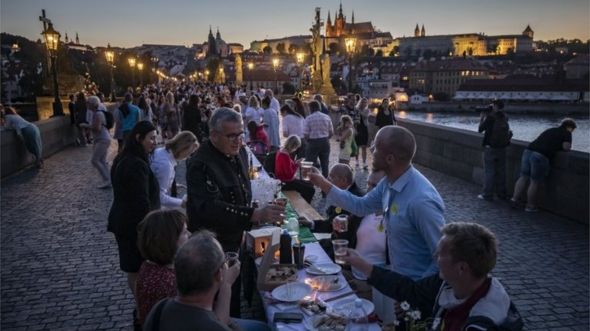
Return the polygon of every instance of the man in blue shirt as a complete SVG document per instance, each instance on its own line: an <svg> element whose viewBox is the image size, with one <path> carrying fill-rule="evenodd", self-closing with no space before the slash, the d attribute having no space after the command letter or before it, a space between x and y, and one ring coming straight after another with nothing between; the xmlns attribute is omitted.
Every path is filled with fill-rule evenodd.
<svg viewBox="0 0 590 331"><path fill-rule="evenodd" d="M432 184L411 164L416 148L415 136L407 129L397 126L385 126L377 134L372 148L374 171L382 170L387 174L372 191L363 197L357 197L344 190L340 190L316 171L310 177L312 182L327 194L327 204L338 206L356 215L362 216L383 210L387 234L388 252L392 270L416 280L437 273L438 269L434 258L438 242L441 237L441 230L445 223L444 216L444 204L439 194Z"/></svg>

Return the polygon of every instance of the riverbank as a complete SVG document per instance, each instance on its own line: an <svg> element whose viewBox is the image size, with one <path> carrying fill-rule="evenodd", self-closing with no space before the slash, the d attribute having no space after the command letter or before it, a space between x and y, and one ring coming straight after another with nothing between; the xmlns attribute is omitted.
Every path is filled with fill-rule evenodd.
<svg viewBox="0 0 590 331"><path fill-rule="evenodd" d="M504 106L504 112L514 114L533 114L556 115L588 115L590 112L589 103L566 104L556 103L506 103ZM409 104L405 107L400 107L400 110L427 112L447 112L451 113L474 112L479 113L481 107L486 105L481 103L451 102L431 102L420 104Z"/></svg>

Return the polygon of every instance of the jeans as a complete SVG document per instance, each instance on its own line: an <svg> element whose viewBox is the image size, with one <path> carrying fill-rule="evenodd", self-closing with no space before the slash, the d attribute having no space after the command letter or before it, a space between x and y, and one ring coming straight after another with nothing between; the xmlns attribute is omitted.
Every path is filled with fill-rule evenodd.
<svg viewBox="0 0 590 331"><path fill-rule="evenodd" d="M92 164L98 171L104 182L109 180L109 172L108 165L106 161L107 152L110 145L110 140L104 140L95 140L91 162Z"/></svg>
<svg viewBox="0 0 590 331"><path fill-rule="evenodd" d="M30 126L24 127L21 131L25 146L29 152L33 154L35 158L35 161L39 162L42 158L42 144L40 132L37 126L33 125L28 125Z"/></svg>
<svg viewBox="0 0 590 331"><path fill-rule="evenodd" d="M329 165L330 145L329 138L320 138L318 139L308 139L307 142L306 155L305 159L309 162L314 162L314 166L317 166L316 160L319 157L322 175L327 178L329 170Z"/></svg>
<svg viewBox="0 0 590 331"><path fill-rule="evenodd" d="M494 193L494 188L497 195L502 198L507 196L506 191L506 148L493 148L486 146L483 153L484 169L484 177L483 196L487 198L492 198Z"/></svg>

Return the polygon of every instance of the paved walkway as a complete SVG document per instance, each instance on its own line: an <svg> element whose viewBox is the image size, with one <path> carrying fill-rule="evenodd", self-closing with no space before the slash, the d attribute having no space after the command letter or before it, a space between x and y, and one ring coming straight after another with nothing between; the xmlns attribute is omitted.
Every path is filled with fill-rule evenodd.
<svg viewBox="0 0 590 331"><path fill-rule="evenodd" d="M94 188L99 184L98 175L89 163L91 148L70 148L46 160L44 169L38 171L28 170L1 182L1 330L58 330L131 329L132 298L128 291L124 275L119 271L116 245L112 234L106 232L106 217L112 200L112 191ZM499 261L493 274L501 278L525 320L527 330L588 330L589 293L588 288L589 274L588 227L546 213L528 214L510 209L506 204L481 201L475 198L480 189L475 185L422 167L418 167L436 186L444 199L447 209L446 216L449 221L473 221L486 225L496 233L500 242ZM261 317L260 307L246 310L246 317ZM359 170L357 180L361 183L367 175ZM314 205L319 208L322 204L317 193Z"/></svg>

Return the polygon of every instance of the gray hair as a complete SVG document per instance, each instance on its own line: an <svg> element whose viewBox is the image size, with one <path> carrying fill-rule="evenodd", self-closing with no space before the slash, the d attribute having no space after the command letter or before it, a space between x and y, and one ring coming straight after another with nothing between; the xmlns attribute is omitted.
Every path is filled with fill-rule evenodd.
<svg viewBox="0 0 590 331"><path fill-rule="evenodd" d="M223 123L228 122L242 123L242 119L241 114L232 109L226 107L222 107L215 110L212 115L210 119L208 124L210 131L214 131L221 132Z"/></svg>
<svg viewBox="0 0 590 331"><path fill-rule="evenodd" d="M180 248L176 256L174 264L178 294L187 295L204 293L213 287L215 275L219 270L225 261L224 253L219 243L212 232L206 230L202 230L193 234L189 240Z"/></svg>
<svg viewBox="0 0 590 331"><path fill-rule="evenodd" d="M97 109L100 104L100 99L96 96L89 96L87 99L87 104L94 106Z"/></svg>

